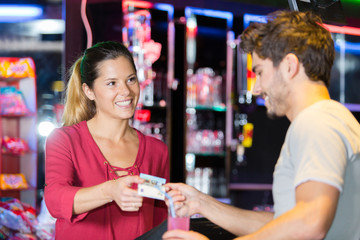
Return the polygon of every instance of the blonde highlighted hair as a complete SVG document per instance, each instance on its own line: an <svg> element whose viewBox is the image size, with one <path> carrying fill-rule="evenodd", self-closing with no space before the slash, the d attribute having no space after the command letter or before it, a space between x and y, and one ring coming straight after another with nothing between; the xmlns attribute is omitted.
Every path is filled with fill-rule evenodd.
<svg viewBox="0 0 360 240"><path fill-rule="evenodd" d="M82 121L91 119L96 113L96 108L94 102L89 99L88 98L83 91L81 78L80 67L82 58L79 58L74 64L70 70L71 76L68 83L65 97L65 101L64 112L62 117L63 125L66 126L72 125L78 123Z"/></svg>

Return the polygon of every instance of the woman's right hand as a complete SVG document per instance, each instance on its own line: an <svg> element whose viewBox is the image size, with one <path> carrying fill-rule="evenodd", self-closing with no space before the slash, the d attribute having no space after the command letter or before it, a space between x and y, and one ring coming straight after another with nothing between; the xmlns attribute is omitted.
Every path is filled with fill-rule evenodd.
<svg viewBox="0 0 360 240"><path fill-rule="evenodd" d="M145 181L138 176L126 176L118 179L109 181L111 187L109 188L111 199L124 211L138 211L141 206L142 208L143 197L139 196L136 190L132 188L133 183L134 184L139 184L144 182Z"/></svg>

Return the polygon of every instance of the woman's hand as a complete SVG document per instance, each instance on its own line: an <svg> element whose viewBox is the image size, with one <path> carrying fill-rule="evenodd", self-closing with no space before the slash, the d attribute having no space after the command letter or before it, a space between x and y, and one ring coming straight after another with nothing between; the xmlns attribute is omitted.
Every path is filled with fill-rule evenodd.
<svg viewBox="0 0 360 240"><path fill-rule="evenodd" d="M110 193L111 199L115 201L120 208L124 211L138 211L141 206L142 208L143 197L139 196L136 189L131 188L133 184L139 184L144 182L145 181L138 176L124 176L126 177L118 178L120 179L110 181L111 185L110 189Z"/></svg>
<svg viewBox="0 0 360 240"><path fill-rule="evenodd" d="M209 240L207 237L199 233L193 231L175 230L170 230L172 231L167 231L163 236L163 240L177 240L181 239L186 240Z"/></svg>

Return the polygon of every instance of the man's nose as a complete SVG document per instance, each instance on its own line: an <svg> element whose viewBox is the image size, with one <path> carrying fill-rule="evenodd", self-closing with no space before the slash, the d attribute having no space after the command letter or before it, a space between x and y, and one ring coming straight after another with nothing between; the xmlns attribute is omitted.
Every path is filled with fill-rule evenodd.
<svg viewBox="0 0 360 240"><path fill-rule="evenodd" d="M260 95L262 91L262 89L261 89L259 81L256 79L253 89L252 94L256 96Z"/></svg>

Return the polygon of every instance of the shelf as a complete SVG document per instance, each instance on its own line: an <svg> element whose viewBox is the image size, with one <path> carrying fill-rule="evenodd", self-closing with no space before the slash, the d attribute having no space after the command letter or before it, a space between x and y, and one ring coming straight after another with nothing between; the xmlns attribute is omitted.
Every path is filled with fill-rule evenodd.
<svg viewBox="0 0 360 240"><path fill-rule="evenodd" d="M166 105L164 106L162 106L158 104L155 104L151 106L144 105L143 104L142 109L157 109L166 110Z"/></svg>
<svg viewBox="0 0 360 240"><path fill-rule="evenodd" d="M229 190L234 191L257 191L272 190L272 184L247 183L230 183L229 186Z"/></svg>
<svg viewBox="0 0 360 240"><path fill-rule="evenodd" d="M1 114L0 117L5 118L15 118L30 117L35 117L36 115L36 113L27 113L25 114Z"/></svg>
<svg viewBox="0 0 360 240"><path fill-rule="evenodd" d="M22 157L27 155L30 154L36 154L37 152L32 150L28 150L30 151L27 151L21 154L16 154L8 152L0 152L0 154L2 154L4 156L18 157Z"/></svg>
<svg viewBox="0 0 360 240"><path fill-rule="evenodd" d="M192 108L196 110L205 111L211 111L222 112L226 112L226 107L221 105L217 106L210 106L198 105L194 107L186 107L188 108Z"/></svg>
<svg viewBox="0 0 360 240"><path fill-rule="evenodd" d="M225 157L226 155L226 153L225 152L215 153L201 153L187 152L187 154L194 154L195 156L208 157Z"/></svg>
<svg viewBox="0 0 360 240"><path fill-rule="evenodd" d="M0 192L8 192L21 191L34 190L38 189L32 186L30 186L27 188L13 189L0 189Z"/></svg>

